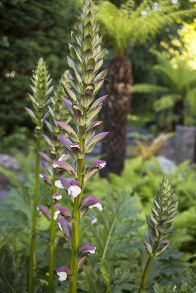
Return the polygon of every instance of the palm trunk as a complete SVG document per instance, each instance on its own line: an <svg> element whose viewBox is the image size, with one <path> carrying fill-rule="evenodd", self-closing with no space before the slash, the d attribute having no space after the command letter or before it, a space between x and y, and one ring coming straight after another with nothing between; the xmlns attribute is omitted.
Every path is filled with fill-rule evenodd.
<svg viewBox="0 0 196 293"><path fill-rule="evenodd" d="M177 116L177 119L175 120L173 120L172 125L172 130L175 131L176 127L176 125L184 125L184 101L182 100L177 101L174 105L173 110L173 115Z"/></svg>
<svg viewBox="0 0 196 293"><path fill-rule="evenodd" d="M131 68L131 63L127 58L123 56L124 57L117 57L112 60L110 64L109 71L107 77L107 81L106 90L109 96L106 101L104 108L104 131L109 131L110 133L107 140L107 144L103 143L102 146L102 153L107 163L106 166L101 173L101 177L107 177L108 173L113 172L111 173L120 174L123 169L126 152L127 138L126 140L127 128L127 115L129 111L130 106L131 86L132 81Z"/></svg>

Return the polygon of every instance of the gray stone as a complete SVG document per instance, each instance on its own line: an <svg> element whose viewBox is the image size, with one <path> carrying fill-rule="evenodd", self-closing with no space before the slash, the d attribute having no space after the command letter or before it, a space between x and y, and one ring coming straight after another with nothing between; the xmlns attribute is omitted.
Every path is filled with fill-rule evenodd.
<svg viewBox="0 0 196 293"><path fill-rule="evenodd" d="M13 170L19 170L20 168L18 161L12 156L8 155L9 154L4 154L0 153L0 166L1 166L6 169Z"/></svg>
<svg viewBox="0 0 196 293"><path fill-rule="evenodd" d="M177 164L179 164L186 160L189 160L191 164L193 161L194 163L194 155L196 143L196 127L190 127L178 125L176 128L175 145L175 160Z"/></svg>

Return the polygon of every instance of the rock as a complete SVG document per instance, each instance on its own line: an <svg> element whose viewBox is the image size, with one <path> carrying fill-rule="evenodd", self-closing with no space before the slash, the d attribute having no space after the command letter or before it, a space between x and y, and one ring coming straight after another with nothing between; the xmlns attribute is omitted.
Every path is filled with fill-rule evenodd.
<svg viewBox="0 0 196 293"><path fill-rule="evenodd" d="M19 170L20 168L18 161L12 156L8 155L9 154L4 154L0 153L0 166L6 169L13 170Z"/></svg>
<svg viewBox="0 0 196 293"><path fill-rule="evenodd" d="M157 159L164 173L164 174L169 175L167 174L171 174L175 171L176 167L176 164L172 161L163 156L157 156Z"/></svg>
<svg viewBox="0 0 196 293"><path fill-rule="evenodd" d="M175 160L177 164L179 164L186 160L189 160L191 164L193 162L194 162L195 149L196 143L196 127L189 127L185 126L177 125L176 129L175 144Z"/></svg>
<svg viewBox="0 0 196 293"><path fill-rule="evenodd" d="M168 159L172 161L175 161L175 147L174 149L175 143L175 136L173 136L169 138L162 147L159 153L159 155Z"/></svg>

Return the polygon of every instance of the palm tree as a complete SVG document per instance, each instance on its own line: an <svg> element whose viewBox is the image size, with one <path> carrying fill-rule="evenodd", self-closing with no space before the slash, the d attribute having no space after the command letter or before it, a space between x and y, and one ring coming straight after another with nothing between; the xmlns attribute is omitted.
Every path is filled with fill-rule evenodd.
<svg viewBox="0 0 196 293"><path fill-rule="evenodd" d="M161 78L162 84L160 87L159 85L141 84L134 85L132 89L134 93L140 93L153 94L157 95L159 92L161 95L161 99L155 102L155 108L158 112L166 109L166 108L171 110L170 116L172 117L172 130L175 130L176 124L185 125L185 108L189 110L189 113L196 111L196 72L190 68L188 66L186 62L182 60L178 60L174 63L168 60L168 58L158 52L153 52L156 54L158 63L152 68Z"/></svg>
<svg viewBox="0 0 196 293"><path fill-rule="evenodd" d="M143 0L139 6L136 6L136 1L132 0L128 0L125 4L123 4L118 8L110 2L106 1L102 1L98 4L97 17L103 29L103 34L109 42L114 52L114 57L111 61L107 78L107 84L106 89L109 96L105 104L104 119L104 129L111 132L108 137L107 144L102 144L102 153L104 153L107 165L102 176L106 176L110 171L119 175L122 170L124 165L124 161L126 153L126 141L127 113L130 107L131 85L132 81L131 64L125 55L125 51L129 44L132 46L137 43L144 43L150 38L154 36L166 25L170 25L176 22L182 16L195 14L196 9L186 10L179 10L178 4L174 5L169 0L157 0L156 2L151 0Z"/></svg>

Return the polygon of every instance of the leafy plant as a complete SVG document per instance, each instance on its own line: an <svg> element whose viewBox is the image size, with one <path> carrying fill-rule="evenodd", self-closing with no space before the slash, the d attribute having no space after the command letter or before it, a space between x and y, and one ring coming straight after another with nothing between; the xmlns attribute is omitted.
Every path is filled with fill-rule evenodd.
<svg viewBox="0 0 196 293"><path fill-rule="evenodd" d="M129 44L132 48L136 44L143 44L153 37L162 29L172 25L178 21L186 15L195 15L195 9L180 10L178 3L174 4L169 1L160 0L155 2L146 0L140 1L128 0L117 7L109 1L100 1L97 7L97 17L103 29L103 34L113 51L114 57L110 63L107 79L106 92L110 95L105 103L104 120L104 131L108 131L111 133L108 139L108 143L102 145L102 152L107 163L106 168L101 172L103 177L107 177L110 172L117 174L121 173L124 167L124 163L126 155L126 142L127 116L130 106L131 86L133 79L132 74L131 63L129 59L125 57L125 51Z"/></svg>
<svg viewBox="0 0 196 293"><path fill-rule="evenodd" d="M173 133L169 133L167 134L159 134L159 136L154 139L153 140L150 144L142 143L140 140L136 139L134 140L137 146L138 147L134 148L134 154L139 155L141 155L144 160L150 159L151 158L157 155L163 146L167 141L170 137L174 135Z"/></svg>
<svg viewBox="0 0 196 293"><path fill-rule="evenodd" d="M189 114L190 112L194 113L193 107L194 105L194 101L196 82L196 72L189 68L185 61L178 60L174 63L168 60L168 58L162 54L158 52L154 52L156 55L158 63L153 68L154 72L160 75L161 79L162 85L158 85L140 84L133 86L133 93L160 94L161 92L161 98L155 102L155 109L158 111L162 111L166 109L171 109L171 117L173 121L173 129L176 124L180 124L184 125L186 116L185 106L189 106Z"/></svg>
<svg viewBox="0 0 196 293"><path fill-rule="evenodd" d="M82 289L88 292L122 292L122 290L137 289L134 279L139 277L138 264L139 260L140 260L141 238L142 237L140 228L142 225L140 218L141 211L140 206L139 199L137 198L130 197L129 193L124 192L117 188L111 194L109 193L104 195L104 206L103 213L93 212L91 216L85 218L82 224L83 227L90 227L87 229L83 229L83 233L82 237L86 239L90 239L92 243L96 243L96 248L97 252L94 258L90 259L87 265L84 266L84 271L82 272L83 280L79 282Z"/></svg>

